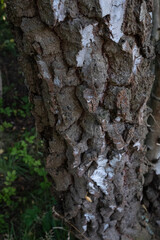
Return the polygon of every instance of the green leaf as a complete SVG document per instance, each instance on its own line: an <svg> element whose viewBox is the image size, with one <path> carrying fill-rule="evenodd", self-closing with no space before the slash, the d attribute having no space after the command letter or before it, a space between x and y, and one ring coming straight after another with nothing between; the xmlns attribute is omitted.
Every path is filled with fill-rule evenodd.
<svg viewBox="0 0 160 240"><path fill-rule="evenodd" d="M53 226L53 218L52 213L53 212L49 211L43 216L42 221L42 227L44 232L49 232L49 231Z"/></svg>
<svg viewBox="0 0 160 240"><path fill-rule="evenodd" d="M36 220L37 219L40 212L40 209L36 206L34 206L31 208L26 209L22 217L22 221L23 221L26 228L29 229Z"/></svg>

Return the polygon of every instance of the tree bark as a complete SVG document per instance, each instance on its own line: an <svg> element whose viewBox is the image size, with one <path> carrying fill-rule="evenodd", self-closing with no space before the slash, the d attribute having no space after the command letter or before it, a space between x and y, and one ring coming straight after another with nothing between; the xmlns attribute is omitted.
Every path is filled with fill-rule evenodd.
<svg viewBox="0 0 160 240"><path fill-rule="evenodd" d="M160 185L160 129L160 34L159 30L160 22L160 4L159 0L154 0L154 21L152 34L155 42L155 59L152 65L153 70L155 74L155 79L150 99L149 104L152 110L152 113L148 119L148 123L149 132L146 139L147 153L147 157L150 163L150 167L145 177L144 190L144 194L143 201L148 209L150 209L150 218L152 222L157 224L158 227L155 229L156 235L160 236L160 191L159 193Z"/></svg>
<svg viewBox="0 0 160 240"><path fill-rule="evenodd" d="M153 44L151 40L152 18L152 2L139 0L108 0L106 5L106 0L27 0L23 1L17 0L8 0L8 18L13 24L21 61L29 89L30 100L34 105L33 114L35 118L37 130L45 141L46 147L46 167L53 180L53 189L59 204L53 211L55 215L63 216L65 222L69 224L79 239L102 240L139 240L160 239L152 232L142 205L144 176L148 171L148 161L145 156L146 151L144 143L147 132L147 108L146 104L149 98L154 78L151 68L151 62L154 56Z"/></svg>

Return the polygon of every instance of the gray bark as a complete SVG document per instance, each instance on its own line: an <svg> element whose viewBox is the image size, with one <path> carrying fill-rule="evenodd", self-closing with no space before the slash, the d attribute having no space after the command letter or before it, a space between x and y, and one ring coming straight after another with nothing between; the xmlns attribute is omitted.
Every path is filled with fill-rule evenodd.
<svg viewBox="0 0 160 240"><path fill-rule="evenodd" d="M150 218L153 223L156 223L155 229L156 235L160 236L160 191L159 193L160 185L160 34L159 30L160 24L160 1L155 0L154 5L154 20L153 29L152 33L155 44L155 59L152 65L153 70L155 74L155 80L152 91L150 100L148 105L151 107L152 111L148 120L148 126L149 132L146 139L147 153L147 157L149 161L150 165L149 171L147 173L145 177L144 190L144 196L143 200L145 205L150 211Z"/></svg>
<svg viewBox="0 0 160 240"><path fill-rule="evenodd" d="M89 1L83 0L28 0L24 1L16 0L8 0L8 18L13 24L17 43L20 53L20 57L29 89L30 100L34 105L33 115L35 116L37 130L46 143L46 167L53 180L53 190L58 200L59 206L53 210L54 215L61 217L72 229L78 239L103 240L141 240L158 239L151 230L142 206L144 174L148 172L148 161L145 156L144 140L147 133L147 109L146 104L150 95L154 77L151 71L151 61L154 55L154 51L151 40L152 16L152 1L124 0L111 0L106 3L102 0Z"/></svg>

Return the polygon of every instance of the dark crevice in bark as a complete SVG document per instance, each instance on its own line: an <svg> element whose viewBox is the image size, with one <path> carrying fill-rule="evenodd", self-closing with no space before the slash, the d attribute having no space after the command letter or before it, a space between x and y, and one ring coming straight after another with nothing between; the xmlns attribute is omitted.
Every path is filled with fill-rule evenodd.
<svg viewBox="0 0 160 240"><path fill-rule="evenodd" d="M155 52L156 54L155 59L152 65L154 65L155 77L155 81L153 86L151 95L148 104L152 111L150 111L151 116L148 119L148 127L149 131L146 140L147 152L147 156L149 163L149 170L147 174L145 175L144 192L143 202L146 207L148 211L148 217L150 220L152 224L153 231L156 236L160 236L160 222L159 223L160 215L160 198L159 191L160 187L159 183L160 179L159 166L159 138L160 134L159 121L159 111L160 107L159 102L159 75L160 77L159 70L159 40L155 45ZM160 237L159 238L156 239L160 239Z"/></svg>
<svg viewBox="0 0 160 240"><path fill-rule="evenodd" d="M145 208L146 206L148 218L152 224L152 229L156 239L160 239L160 221L159 223L160 215L160 203L159 188L160 190L159 181L160 176L159 167L159 138L160 134L159 121L159 111L160 107L159 100L160 87L159 80L160 79L159 64L160 55L159 52L159 28L158 30L159 24L159 13L160 9L159 5L159 1L154 1L153 22L152 36L152 40L155 46L155 58L152 62L151 68L155 75L155 79L152 90L150 98L148 104L152 111L150 109L150 115L147 122L148 124L148 134L146 140L147 154L149 169L148 173L144 177L145 180L143 193L144 193L143 201Z"/></svg>

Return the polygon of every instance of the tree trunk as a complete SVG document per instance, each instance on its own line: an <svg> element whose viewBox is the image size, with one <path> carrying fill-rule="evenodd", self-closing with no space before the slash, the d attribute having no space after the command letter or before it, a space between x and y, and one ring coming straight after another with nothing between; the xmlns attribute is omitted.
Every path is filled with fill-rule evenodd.
<svg viewBox="0 0 160 240"><path fill-rule="evenodd" d="M54 215L63 216L65 222L69 224L79 239L100 240L142 240L157 239L147 220L147 213L142 202L143 194L144 174L148 172L148 161L145 156L146 150L144 143L147 132L147 109L146 104L149 98L154 78L151 68L151 61L154 56L154 49L151 40L152 18L152 0L145 1L139 0L107 0L77 0L8 0L8 18L13 24L21 61L29 89L30 101L34 104L33 114L35 118L37 130L46 143L46 167L53 180L53 189L60 205L53 209Z"/></svg>

